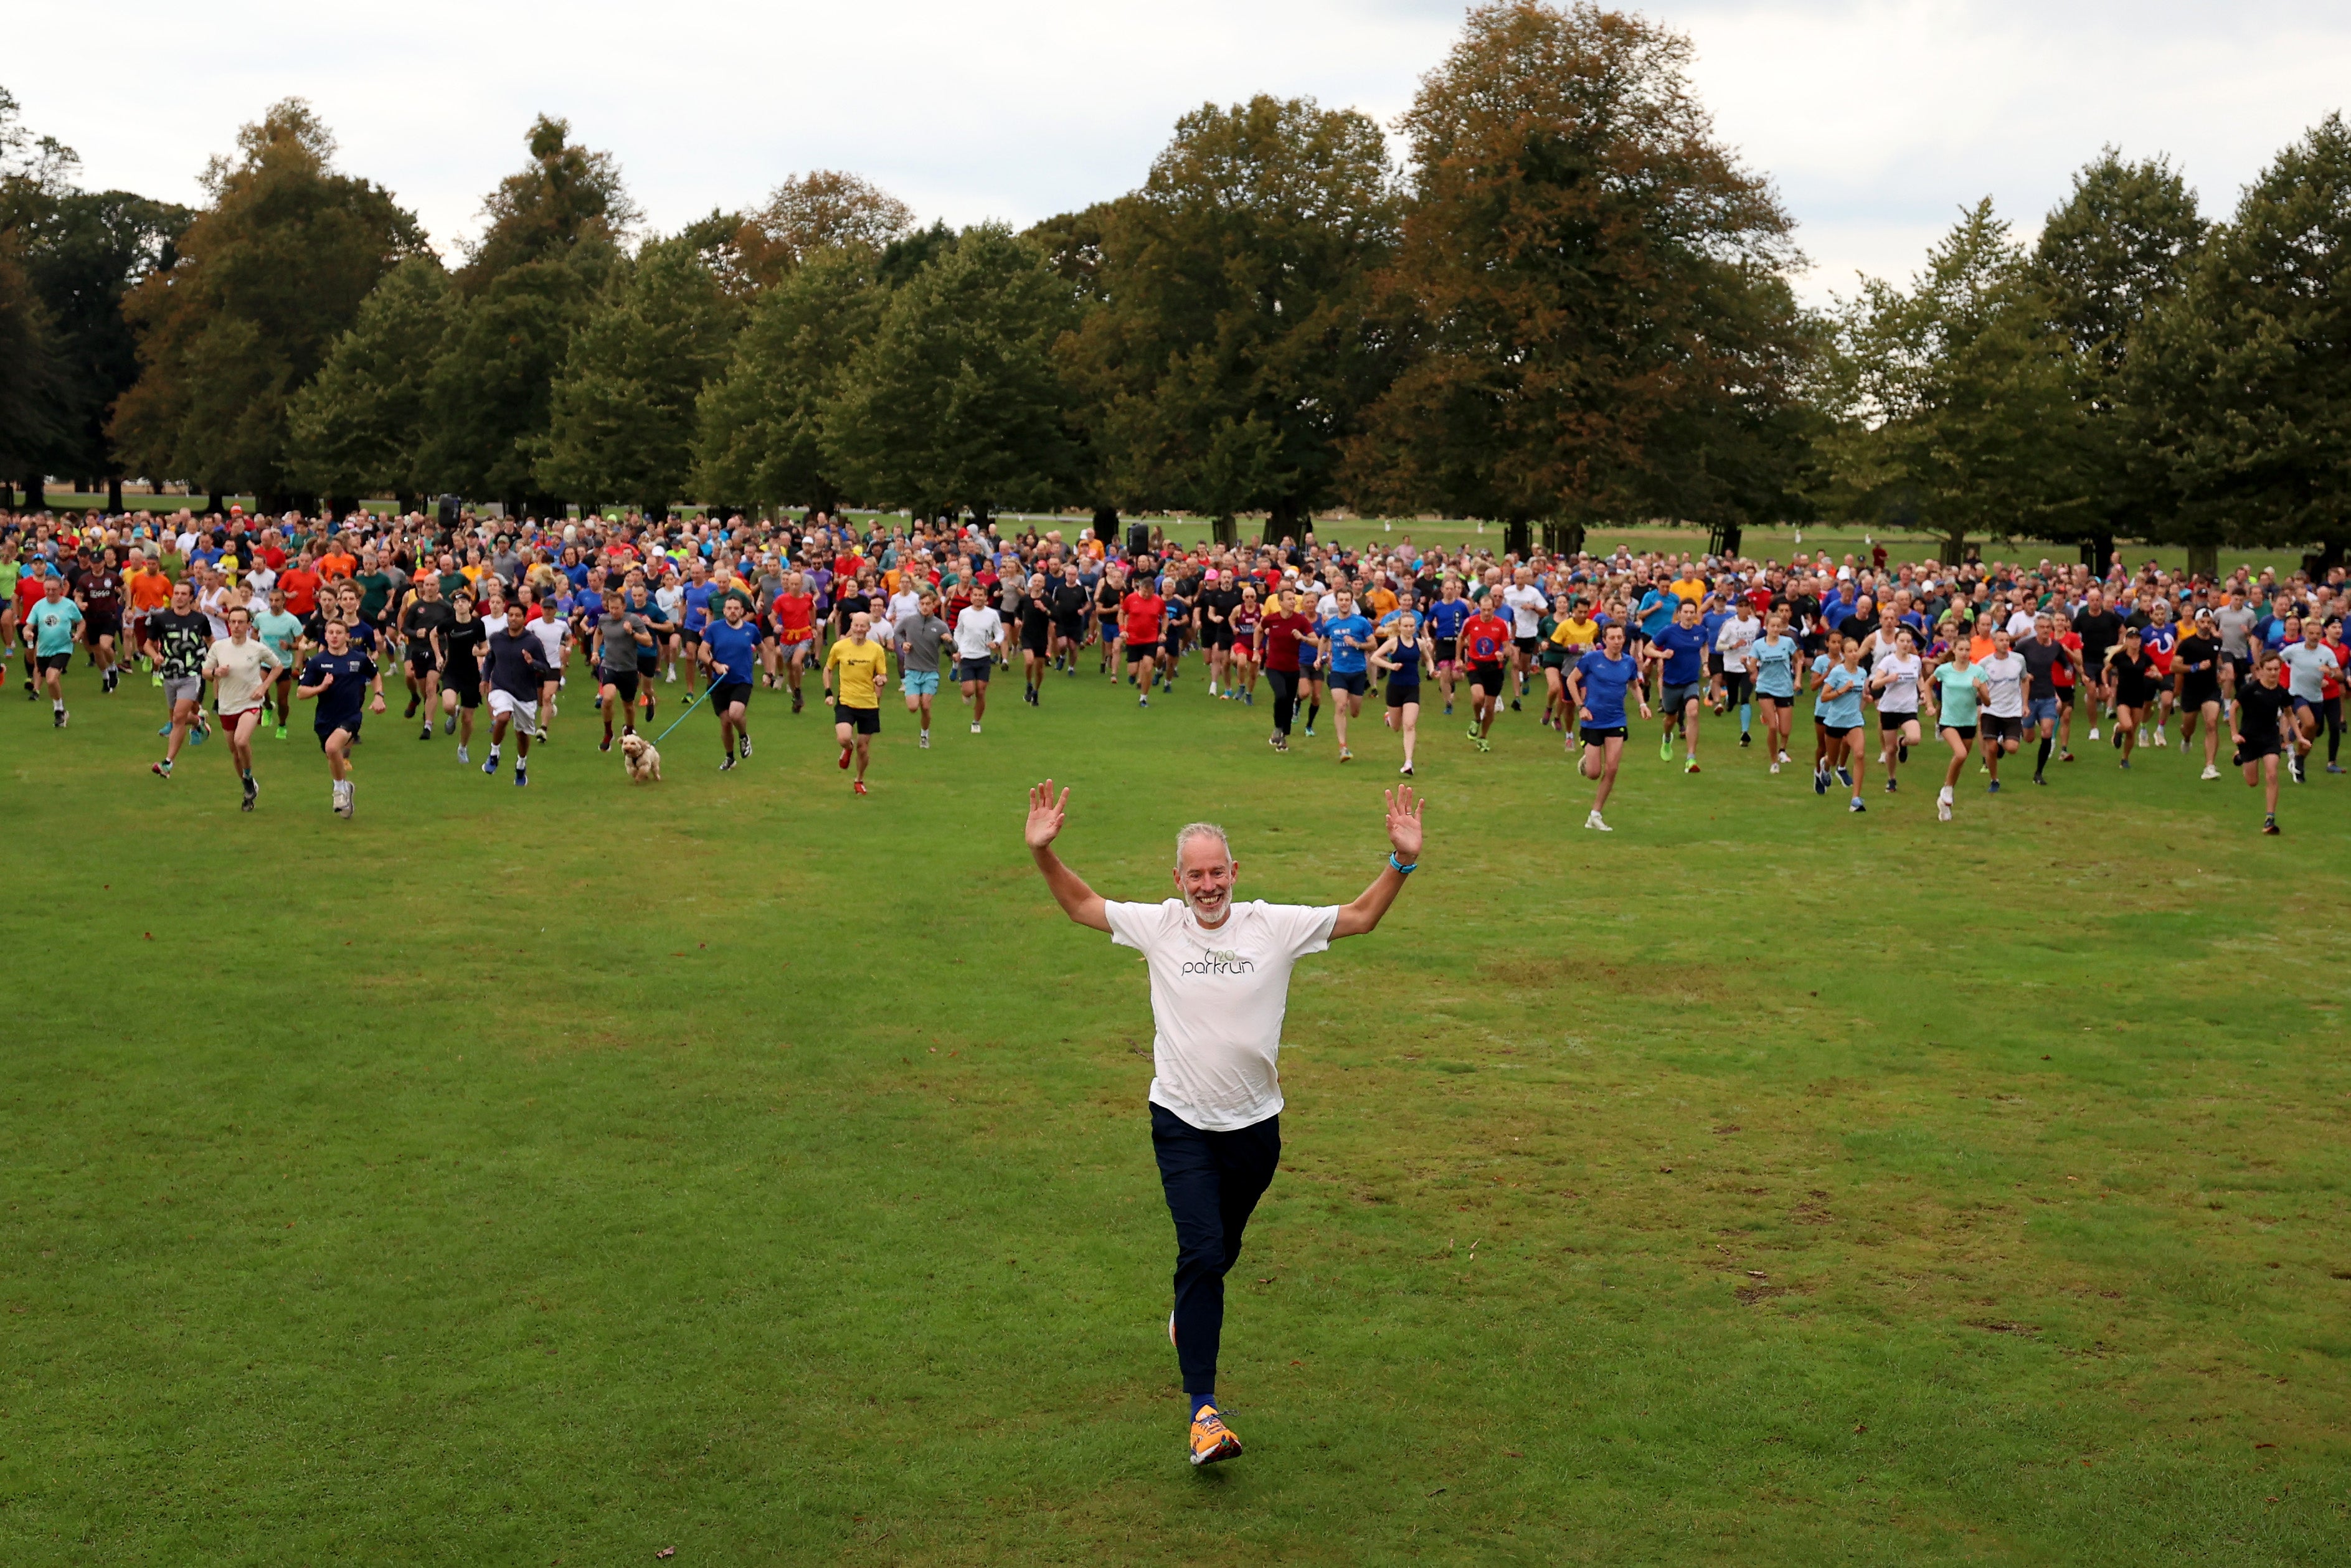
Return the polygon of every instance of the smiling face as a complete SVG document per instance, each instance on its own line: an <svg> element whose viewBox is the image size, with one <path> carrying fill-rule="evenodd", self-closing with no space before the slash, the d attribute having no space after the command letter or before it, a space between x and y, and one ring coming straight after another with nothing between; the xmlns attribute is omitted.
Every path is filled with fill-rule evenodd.
<svg viewBox="0 0 2351 1568"><path fill-rule="evenodd" d="M1183 841L1173 873L1177 890L1202 925L1213 927L1220 925L1229 913L1231 891L1237 877L1238 864L1230 858L1228 844L1220 838L1211 834L1196 834Z"/></svg>

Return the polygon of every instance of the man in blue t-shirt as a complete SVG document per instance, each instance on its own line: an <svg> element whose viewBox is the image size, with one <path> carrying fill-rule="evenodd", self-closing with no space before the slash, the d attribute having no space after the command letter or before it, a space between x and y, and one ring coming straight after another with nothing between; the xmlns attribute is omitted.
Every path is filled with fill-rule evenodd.
<svg viewBox="0 0 2351 1568"><path fill-rule="evenodd" d="M53 727L65 728L69 721L62 695L62 675L70 664L78 632L85 619L79 605L65 595L65 580L52 569L43 582L44 595L26 613L25 632L33 648L37 674L53 698ZM28 697L35 694L28 682Z"/></svg>
<svg viewBox="0 0 2351 1568"><path fill-rule="evenodd" d="M710 671L711 701L720 718L724 771L736 767L737 741L742 759L753 755L747 725L747 706L760 663L759 645L764 635L739 596L730 595L722 601L721 618L710 623L701 641L700 656Z"/></svg>
<svg viewBox="0 0 2351 1568"><path fill-rule="evenodd" d="M1661 759L1670 761L1673 737L1677 727L1681 730L1686 747L1686 773L1698 773L1696 740L1698 710L1705 682L1705 653L1711 643L1700 623L1699 606L1696 601L1683 600L1673 622L1652 635L1645 658L1662 668L1662 699L1659 709L1663 723L1660 748Z"/></svg>
<svg viewBox="0 0 2351 1568"><path fill-rule="evenodd" d="M348 748L352 738L359 733L371 683L374 685L374 711L385 711L378 668L371 657L351 648L347 627L340 621L329 621L323 628L324 650L311 657L304 668L296 696L317 700L313 726L329 761L332 784L332 810L347 820L352 815L353 788L348 775Z"/></svg>
<svg viewBox="0 0 2351 1568"><path fill-rule="evenodd" d="M1374 637L1374 624L1355 609L1351 590L1343 586L1333 591L1334 611L1315 630L1322 645L1333 704L1341 763L1353 760L1348 742L1348 724L1359 713L1368 687L1367 657Z"/></svg>
<svg viewBox="0 0 2351 1568"><path fill-rule="evenodd" d="M1426 622L1433 641L1435 666L1444 695L1444 713L1449 716L1453 710L1453 695L1458 668L1460 663L1458 643L1461 629L1472 614L1472 607L1459 596L1459 580L1449 574L1443 580L1439 598L1429 605Z"/></svg>
<svg viewBox="0 0 2351 1568"><path fill-rule="evenodd" d="M1628 691L1637 698L1644 718L1649 716L1640 658L1625 653L1626 629L1613 622L1603 631L1600 647L1585 653L1567 673L1567 693L1581 723L1583 749L1578 770L1597 783L1596 797L1584 826L1596 831L1613 831L1601 814L1616 778L1627 733L1626 701Z"/></svg>

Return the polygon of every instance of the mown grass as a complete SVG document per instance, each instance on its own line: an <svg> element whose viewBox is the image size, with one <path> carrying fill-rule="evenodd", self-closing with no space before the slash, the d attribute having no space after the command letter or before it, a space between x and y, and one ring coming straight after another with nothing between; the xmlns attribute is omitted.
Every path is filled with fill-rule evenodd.
<svg viewBox="0 0 2351 1568"><path fill-rule="evenodd" d="M1005 699L976 738L952 701L930 751L891 713L870 799L851 798L817 719L758 700L755 762L722 778L703 715L670 739L666 785L632 789L570 717L521 792L376 719L360 753L358 819L334 821L314 745L263 742L263 810L242 817L217 743L166 787L146 775L156 706L143 680L106 700L77 669L74 727L53 732L43 704L0 703L15 855L0 1362L0 1539L14 1562L629 1563L674 1544L679 1563L2341 1563L2351 1544L2343 1409L2351 1384L2339 919L2347 837L2340 780L2291 790L2282 841L2259 840L2257 805L2158 752L2123 777L2098 747L2044 791L1966 797L1947 828L1921 789L1853 818L1709 727L1707 772L1686 779L1635 747L1606 838L1578 831L1587 795L1527 715L1483 758L1430 717L1426 865L1383 930L1301 967L1288 1025L1285 1161L1235 1277L1223 1390L1249 1453L1207 1475L1187 1469L1164 1314L1171 1243L1144 1135L1150 1022L1141 967L1053 912L1018 844L1022 785L1046 772L1074 784L1068 856L1110 893L1155 897L1175 824L1209 814L1233 830L1248 891L1283 900L1351 897L1377 864L1385 736L1343 771L1325 736L1277 758L1257 712L1208 704L1196 680L1144 715L1098 679L1058 680L1038 713Z"/></svg>

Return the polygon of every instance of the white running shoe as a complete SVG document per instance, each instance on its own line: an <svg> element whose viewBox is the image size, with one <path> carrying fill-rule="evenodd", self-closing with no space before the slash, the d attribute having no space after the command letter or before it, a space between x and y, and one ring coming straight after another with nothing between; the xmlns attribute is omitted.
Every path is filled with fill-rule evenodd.
<svg viewBox="0 0 2351 1568"><path fill-rule="evenodd" d="M2208 764L2202 770L2200 779L2206 781L2216 780L2223 777L2216 766Z"/></svg>
<svg viewBox="0 0 2351 1568"><path fill-rule="evenodd" d="M1603 831L1613 831L1613 828L1606 824L1598 810L1593 810L1588 815L1584 825L1587 829Z"/></svg>
<svg viewBox="0 0 2351 1568"><path fill-rule="evenodd" d="M2093 726L2088 732L2087 738L2092 741L2095 741L2100 738L2100 732L2098 727Z"/></svg>
<svg viewBox="0 0 2351 1568"><path fill-rule="evenodd" d="M970 733L976 735L982 733L982 726L980 722L975 721L970 724Z"/></svg>
<svg viewBox="0 0 2351 1568"><path fill-rule="evenodd" d="M1773 775L1778 775L1781 771L1781 763L1776 760L1770 764L1769 772Z"/></svg>
<svg viewBox="0 0 2351 1568"><path fill-rule="evenodd" d="M1784 766L1792 760L1790 755L1782 749L1777 755L1777 762Z"/></svg>
<svg viewBox="0 0 2351 1568"><path fill-rule="evenodd" d="M1943 821L1950 821L1953 818L1952 805L1949 800L1938 800L1938 820Z"/></svg>

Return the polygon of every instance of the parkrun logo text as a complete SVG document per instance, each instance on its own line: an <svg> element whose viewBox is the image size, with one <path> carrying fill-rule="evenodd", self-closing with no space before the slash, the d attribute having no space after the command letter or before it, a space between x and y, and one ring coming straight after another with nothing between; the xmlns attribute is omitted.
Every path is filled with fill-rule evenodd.
<svg viewBox="0 0 2351 1568"><path fill-rule="evenodd" d="M1210 950L1199 960L1184 962L1179 967L1183 975L1243 975L1252 973L1255 967L1254 961L1242 957L1238 952Z"/></svg>

